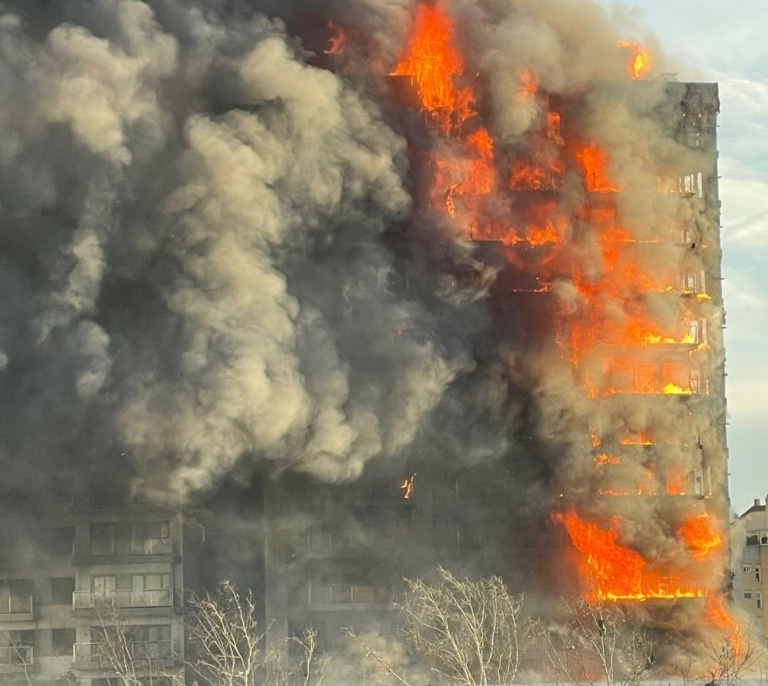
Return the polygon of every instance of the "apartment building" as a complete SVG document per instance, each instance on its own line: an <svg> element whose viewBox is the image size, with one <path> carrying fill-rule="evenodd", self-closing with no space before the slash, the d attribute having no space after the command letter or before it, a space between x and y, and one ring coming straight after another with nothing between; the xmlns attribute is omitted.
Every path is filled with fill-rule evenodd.
<svg viewBox="0 0 768 686"><path fill-rule="evenodd" d="M754 629L768 640L768 617L763 604L768 597L768 585L764 576L768 568L768 514L765 503L761 503L760 499L755 499L754 504L733 522L732 529L733 566L732 570L733 586L733 596L736 604L752 618Z"/></svg>
<svg viewBox="0 0 768 686"><path fill-rule="evenodd" d="M94 475L88 484L62 478L32 507L14 510L17 517L4 519L4 543L0 574L0 682L39 686L117 686L121 674L136 676L153 673L153 685L181 682L184 661L183 586L184 527L181 515L141 502L130 502L122 488L115 487L102 475Z"/></svg>

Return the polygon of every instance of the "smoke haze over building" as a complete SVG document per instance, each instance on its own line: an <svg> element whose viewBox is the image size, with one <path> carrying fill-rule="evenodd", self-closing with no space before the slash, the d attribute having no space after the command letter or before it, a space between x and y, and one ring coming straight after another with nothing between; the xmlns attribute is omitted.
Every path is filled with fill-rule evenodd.
<svg viewBox="0 0 768 686"><path fill-rule="evenodd" d="M652 37L627 16L618 27L600 7L588 0L447 1L459 64L453 66L458 98L471 91L466 111L426 107L406 58L420 5L402 0L337 0L312 3L232 0L70 0L54 2L4 2L0 23L0 459L5 493L37 493L66 470L123 472L136 492L164 504L194 504L222 486L299 474L329 485L354 482L370 467L398 482L425 461L435 472L501 468L510 510L540 535L569 541L572 585L603 599L719 595L727 562L727 505L719 235L714 140L716 93L651 78L629 85L638 41L652 53L652 75L670 71ZM650 570L632 580L590 588L579 525L617 532L619 547L640 556Z"/></svg>

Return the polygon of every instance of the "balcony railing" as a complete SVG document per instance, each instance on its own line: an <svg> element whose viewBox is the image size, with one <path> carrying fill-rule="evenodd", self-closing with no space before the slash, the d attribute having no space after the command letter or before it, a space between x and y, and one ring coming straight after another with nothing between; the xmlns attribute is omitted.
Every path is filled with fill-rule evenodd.
<svg viewBox="0 0 768 686"><path fill-rule="evenodd" d="M0 649L0 672L20 671L33 665L33 646L2 646Z"/></svg>
<svg viewBox="0 0 768 686"><path fill-rule="evenodd" d="M76 663L91 663L99 665L112 665L115 661L125 664L149 663L159 661L167 661L176 658L172 640L160 641L134 641L123 642L116 638L113 642L78 643L74 644L74 658Z"/></svg>
<svg viewBox="0 0 768 686"><path fill-rule="evenodd" d="M96 556L138 556L171 555L173 551L172 538L149 538L147 539L118 539L92 540L90 548L91 555Z"/></svg>
<svg viewBox="0 0 768 686"><path fill-rule="evenodd" d="M312 585L311 590L311 604L342 604L365 603L388 603L395 600L395 586L366 585L358 584L327 584L325 585Z"/></svg>
<svg viewBox="0 0 768 686"><path fill-rule="evenodd" d="M13 596L0 598L0 621L7 621L22 616L31 616L33 612L33 598L30 594L25 596Z"/></svg>
<svg viewBox="0 0 768 686"><path fill-rule="evenodd" d="M74 591L73 596L72 610L102 608L137 608L170 607L173 603L173 596L172 589L159 589L157 590L131 591L115 591L108 593L96 593L88 591Z"/></svg>

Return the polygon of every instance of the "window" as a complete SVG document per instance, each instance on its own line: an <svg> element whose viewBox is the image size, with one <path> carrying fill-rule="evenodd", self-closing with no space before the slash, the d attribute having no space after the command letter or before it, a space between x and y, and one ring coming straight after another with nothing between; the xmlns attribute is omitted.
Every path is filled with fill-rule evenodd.
<svg viewBox="0 0 768 686"><path fill-rule="evenodd" d="M762 593L760 592L756 592L756 605L758 610L762 609Z"/></svg>
<svg viewBox="0 0 768 686"><path fill-rule="evenodd" d="M167 555L172 553L170 537L170 525L168 521L162 522L143 522L127 523L91 524L90 532L91 536L91 554L96 556L107 555Z"/></svg>
<svg viewBox="0 0 768 686"><path fill-rule="evenodd" d="M119 636L115 627L91 627L91 635L92 639L91 654L97 661L105 656L100 648L100 644L117 641L124 639L131 657L135 661L147 661L157 659L166 659L171 657L171 625L130 625L123 628L123 637Z"/></svg>
<svg viewBox="0 0 768 686"><path fill-rule="evenodd" d="M157 574L119 575L96 575L91 577L91 588L94 604L106 604L118 607L138 607L171 606L172 596L169 573L159 573Z"/></svg>
<svg viewBox="0 0 768 686"><path fill-rule="evenodd" d="M691 371L689 365L683 362L672 361L662 363L662 382L665 392L690 393L692 391L691 386Z"/></svg>
<svg viewBox="0 0 768 686"><path fill-rule="evenodd" d="M5 614L28 614L32 613L33 600L32 599L34 587L32 579L12 579L7 582L7 587L0 596L0 613Z"/></svg>
<svg viewBox="0 0 768 686"><path fill-rule="evenodd" d="M52 555L71 555L73 551L73 545L75 532L73 527L67 525L62 527L55 527L50 529L47 534L48 538L45 544L45 552Z"/></svg>
<svg viewBox="0 0 768 686"><path fill-rule="evenodd" d="M63 578L50 578L51 588L51 603L54 605L68 605L72 603L73 594L75 590L75 579L70 577Z"/></svg>
<svg viewBox="0 0 768 686"><path fill-rule="evenodd" d="M16 630L14 631L4 632L7 637L7 641L0 649L0 665L29 665L33 663L33 656L35 641L35 630Z"/></svg>
<svg viewBox="0 0 768 686"><path fill-rule="evenodd" d="M13 597L24 597L33 595L33 589L34 587L32 579L12 579L8 581L9 594Z"/></svg>
<svg viewBox="0 0 768 686"><path fill-rule="evenodd" d="M394 587L364 584L339 583L335 584L320 584L311 586L311 603L316 604L379 603L387 603L394 600Z"/></svg>
<svg viewBox="0 0 768 686"><path fill-rule="evenodd" d="M760 566L755 566L755 577L756 581L760 582L761 580L761 571Z"/></svg>
<svg viewBox="0 0 768 686"><path fill-rule="evenodd" d="M73 628L52 629L52 640L53 654L56 656L67 657L71 657L73 652L73 647L76 640L76 630Z"/></svg>
<svg viewBox="0 0 768 686"><path fill-rule="evenodd" d="M654 393L656 389L655 372L653 363L645 362L638 363L635 367L635 390L639 393Z"/></svg>
<svg viewBox="0 0 768 686"><path fill-rule="evenodd" d="M743 573L747 574L750 573L751 573L751 565L749 565L745 564L744 566L743 564Z"/></svg>
<svg viewBox="0 0 768 686"><path fill-rule="evenodd" d="M747 600L751 600L752 598L752 592L750 591L745 591L744 594L744 599Z"/></svg>

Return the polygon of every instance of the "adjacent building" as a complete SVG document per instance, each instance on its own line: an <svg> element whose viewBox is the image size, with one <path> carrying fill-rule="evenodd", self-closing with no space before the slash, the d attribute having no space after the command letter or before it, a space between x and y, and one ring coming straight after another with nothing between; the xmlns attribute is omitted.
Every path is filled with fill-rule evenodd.
<svg viewBox="0 0 768 686"><path fill-rule="evenodd" d="M105 475L94 475L89 484L76 483L67 478L58 480L47 497L22 510L24 520L4 518L3 560L0 569L0 683L29 683L44 686L115 686L122 683L118 676L154 674L153 684L178 681L183 673L184 653L183 594L184 586L184 528L181 515L140 502L130 502L124 492L111 486Z"/></svg>
<svg viewBox="0 0 768 686"><path fill-rule="evenodd" d="M733 596L736 604L752 618L755 629L768 640L768 619L764 607L764 599L768 599L768 585L765 578L768 562L768 513L765 503L761 503L760 499L755 499L753 505L735 520L732 526L733 582Z"/></svg>

